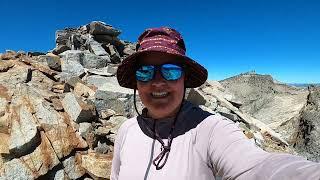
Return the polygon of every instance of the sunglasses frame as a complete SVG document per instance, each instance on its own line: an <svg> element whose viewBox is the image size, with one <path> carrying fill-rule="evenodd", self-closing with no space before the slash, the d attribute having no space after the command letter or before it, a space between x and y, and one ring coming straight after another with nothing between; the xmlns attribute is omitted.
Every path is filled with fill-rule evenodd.
<svg viewBox="0 0 320 180"><path fill-rule="evenodd" d="M147 65L145 64L141 65L141 64L136 68L135 72L137 72L137 70L143 66L153 66L154 68L154 72L153 76L150 80L146 81L142 81L137 79L137 76L135 76L137 81L144 83L146 83L152 81L155 77L157 72L159 72L162 78L167 81L175 81L180 79L183 75L184 73L185 75L185 70L186 68L184 64L170 63L163 63L165 64L157 65ZM170 65L174 65L180 67L181 69L181 74L179 78L173 80L169 80L165 78L161 70L163 65L169 65L168 64Z"/></svg>

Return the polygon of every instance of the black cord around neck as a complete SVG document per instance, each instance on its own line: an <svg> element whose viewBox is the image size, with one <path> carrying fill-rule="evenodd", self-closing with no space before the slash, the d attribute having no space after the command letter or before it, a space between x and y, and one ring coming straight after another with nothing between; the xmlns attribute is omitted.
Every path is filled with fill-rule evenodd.
<svg viewBox="0 0 320 180"><path fill-rule="evenodd" d="M145 119L144 118L138 111L136 104L136 89L134 89L134 106L137 114L142 118L142 122L144 122L146 128L149 132L149 133L153 134L154 139L156 139L161 145L161 151L159 155L153 160L153 165L157 166L156 167L156 170L159 170L163 168L166 163L171 149L171 145L173 140L173 134L175 127L175 125L181 110L184 103L186 89L184 87L184 91L182 101L178 111L171 126L170 132L168 138L168 142L166 146L165 144L158 133L156 129L156 119L154 119L153 130L145 123ZM163 163L160 162L164 161L163 162Z"/></svg>
<svg viewBox="0 0 320 180"><path fill-rule="evenodd" d="M140 115L142 117L140 113L138 111L136 104L136 89L134 89L134 98L133 96L134 100L134 106L135 110L139 117Z"/></svg>

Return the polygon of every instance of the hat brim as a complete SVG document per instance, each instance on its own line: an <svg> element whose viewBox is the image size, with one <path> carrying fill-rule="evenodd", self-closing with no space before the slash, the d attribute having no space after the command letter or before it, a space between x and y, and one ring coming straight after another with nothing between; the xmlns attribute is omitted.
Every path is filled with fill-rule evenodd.
<svg viewBox="0 0 320 180"><path fill-rule="evenodd" d="M142 51L136 52L125 58L120 65L117 70L117 79L120 86L132 89L136 89L136 85L135 72L137 64L138 58L146 54L155 53L159 53L159 52L171 55L178 56L176 57L185 60L180 62L185 65L186 69L185 78L185 87L188 88L193 88L201 86L207 79L208 73L206 69L201 65L189 57L178 54L167 52L153 50L149 50L147 51Z"/></svg>

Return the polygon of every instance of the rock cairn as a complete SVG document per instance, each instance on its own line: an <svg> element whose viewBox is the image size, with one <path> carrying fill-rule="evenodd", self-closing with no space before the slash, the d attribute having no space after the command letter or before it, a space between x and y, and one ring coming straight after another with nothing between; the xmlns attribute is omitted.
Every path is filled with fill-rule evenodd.
<svg viewBox="0 0 320 180"><path fill-rule="evenodd" d="M77 179L81 178L102 179L109 179L110 171L114 140L117 130L122 122L134 115L133 106L133 92L118 85L115 74L119 63L127 56L135 52L135 44L117 38L121 31L101 22L93 22L77 28L69 28L56 31L56 46L51 52L45 53L8 51L0 56L0 173L0 179Z"/></svg>
<svg viewBox="0 0 320 180"><path fill-rule="evenodd" d="M23 179L109 179L114 141L119 126L128 118L135 116L133 104L133 91L119 86L116 79L116 71L119 64L127 56L135 52L135 44L118 39L120 31L102 22L93 22L78 28L69 28L56 31L56 47L51 51L47 53L36 52L8 51L0 55L0 180ZM211 81L198 88L188 89L187 99L202 108L213 113L220 113L238 124L245 134L252 142L269 151L283 151L302 154L315 160L319 160L319 118L319 89L310 87L309 92L293 90L285 86L279 85L275 86L271 77L263 78L253 73L241 75L221 82ZM263 109L272 110L272 106L284 99L296 109L290 115L282 116L281 109L290 108L284 105L279 107L272 115L281 120L271 119ZM143 108L138 96L138 109ZM254 86L249 82L258 82ZM245 91L239 93L239 87ZM303 114L296 114L300 109ZM251 98L250 94L257 95ZM262 78L265 82L260 84Z"/></svg>

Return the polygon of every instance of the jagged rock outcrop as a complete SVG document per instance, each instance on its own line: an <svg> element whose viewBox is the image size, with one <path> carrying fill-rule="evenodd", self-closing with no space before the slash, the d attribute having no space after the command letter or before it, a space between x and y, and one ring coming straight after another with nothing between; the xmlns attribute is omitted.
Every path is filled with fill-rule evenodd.
<svg viewBox="0 0 320 180"><path fill-rule="evenodd" d="M315 161L320 162L320 106L320 87L317 87L311 86L307 89L309 90L308 101L301 114L299 121L299 129L297 132L297 136L293 140L294 146L300 154L301 154L311 160Z"/></svg>
<svg viewBox="0 0 320 180"><path fill-rule="evenodd" d="M310 106L310 104L314 104L320 101L316 98L310 101L310 97L315 94L314 89L309 91L305 89L290 86L277 82L269 75L262 75L254 73L245 73L237 76L226 79L221 82L227 92L233 94L232 100L241 102L239 108L242 111L259 120L265 124L270 128L281 135L286 142L290 145L291 151L297 151L301 155L308 157L314 157L311 159L319 161L319 155L317 150L313 149L314 155L309 156L302 152L308 148L295 148L297 145L297 134L302 135L300 134L311 133L310 129L313 125L310 126L310 122L316 122L316 115L313 115L315 106ZM305 142L310 138L304 135L299 139ZM313 141L313 146L317 145L320 141L315 139ZM315 127L319 127L317 123L315 123ZM314 135L317 131L313 131Z"/></svg>
<svg viewBox="0 0 320 180"><path fill-rule="evenodd" d="M56 31L56 48L50 53L29 53L9 51L1 55L0 66L0 179L75 179L87 177L109 179L110 170L115 134L121 123L134 115L132 102L133 98L132 92L121 88L116 81L115 73L118 65L124 57L135 51L133 43L123 41L117 38L121 31L101 22L93 22L79 28L69 28Z"/></svg>
<svg viewBox="0 0 320 180"><path fill-rule="evenodd" d="M248 74L242 74L238 76L232 77L220 82L225 87L227 91L232 93L235 96L233 97L242 103L240 109L266 124L271 128L277 131L283 135L288 142L292 136L294 131L289 132L284 130L286 129L281 126L290 126L289 129L293 129L295 125L291 125L290 123L295 122L299 119L300 113L307 102L307 98L308 92L302 89L295 88L282 84L276 83L270 75L261 75L252 73Z"/></svg>

